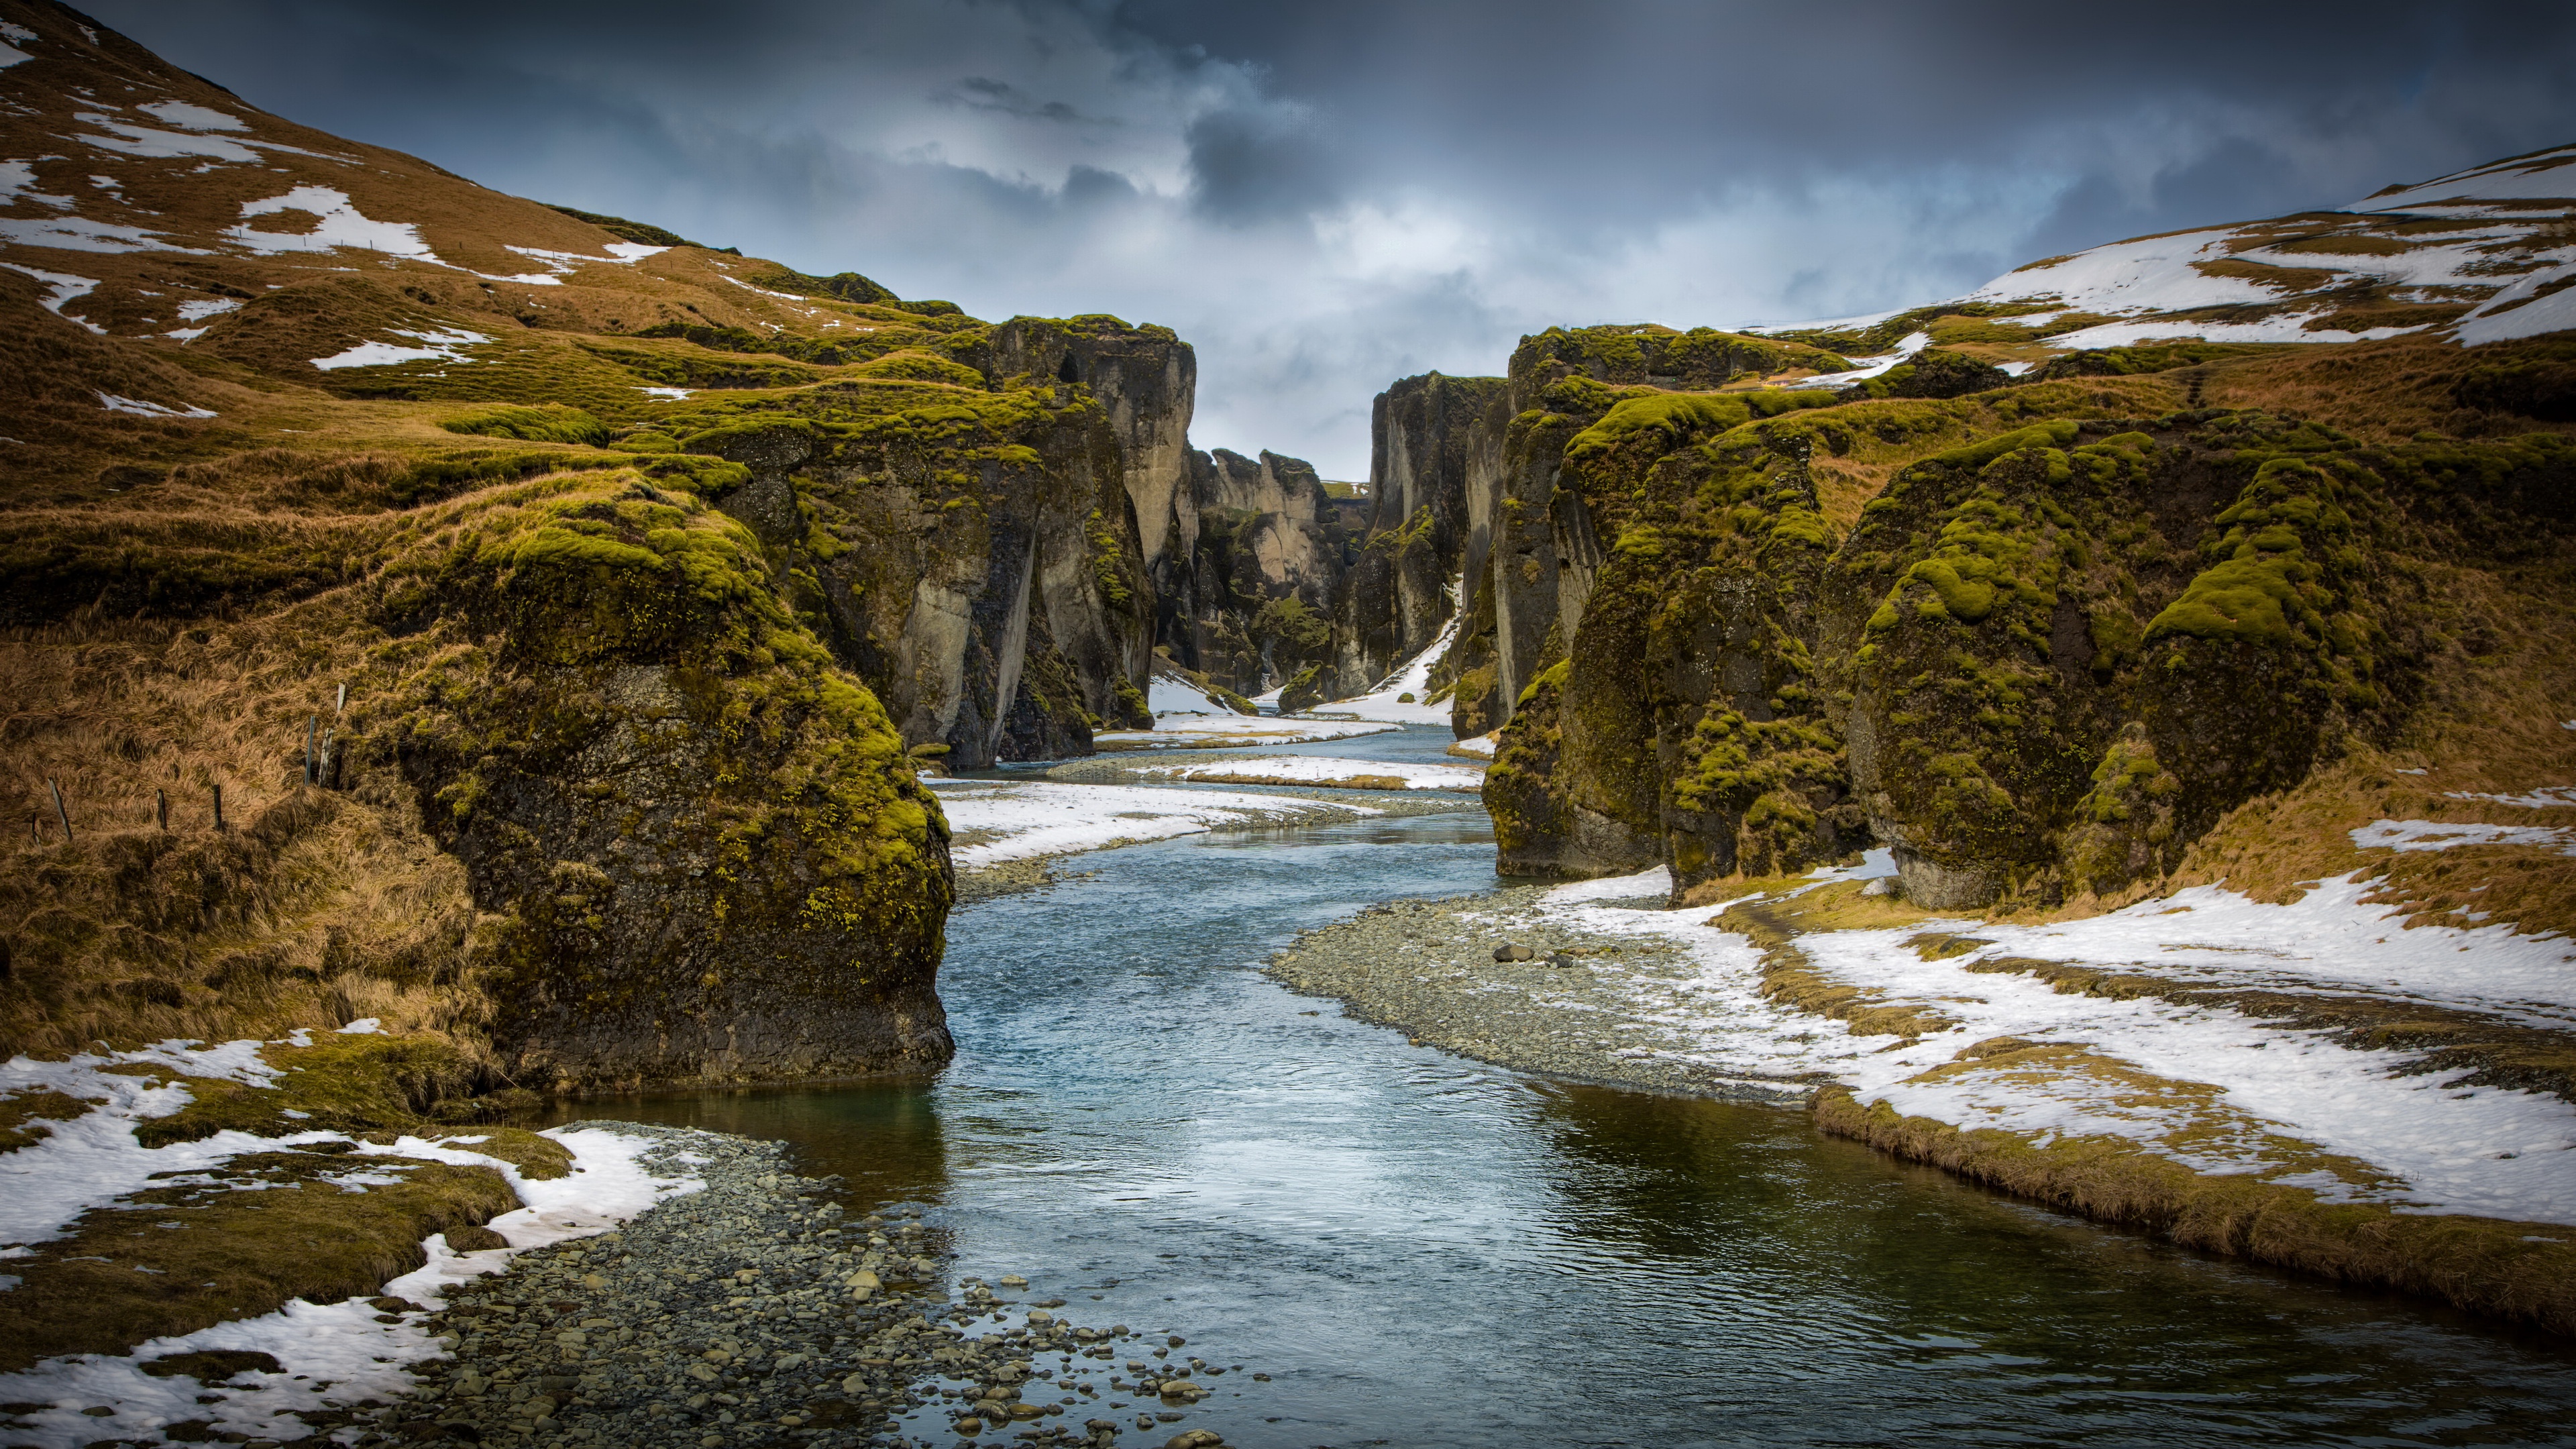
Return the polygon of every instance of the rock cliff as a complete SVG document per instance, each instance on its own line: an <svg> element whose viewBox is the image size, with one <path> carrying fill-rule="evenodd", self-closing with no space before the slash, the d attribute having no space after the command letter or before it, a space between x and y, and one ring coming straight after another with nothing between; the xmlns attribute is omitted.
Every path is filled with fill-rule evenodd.
<svg viewBox="0 0 2576 1449"><path fill-rule="evenodd" d="M19 59L0 71L0 141L28 162L19 227L0 240L0 401L13 443L0 501L0 668L70 706L25 718L0 749L53 824L14 836L0 883L0 1050L70 1051L96 1039L268 1037L372 1016L399 1039L436 1038L449 1068L411 1094L425 1112L443 1095L845 1075L931 1066L949 1051L934 985L950 891L945 822L915 774L926 755L965 765L1086 752L1095 727L1144 724L1159 561L1200 521L1186 441L1196 364L1170 331L1099 316L988 323L849 273L817 277L641 226L500 195L420 161L271 117L58 5L0 0Z"/></svg>
<svg viewBox="0 0 2576 1449"><path fill-rule="evenodd" d="M2290 787L2356 743L2390 741L2405 725L2444 644L2424 570L2455 548L2465 519L2489 537L2563 538L2576 451L2558 436L2377 441L2260 407L2185 407L2202 383L2163 372L2016 383L1945 399L1776 386L1709 391L1665 386L1652 354L1682 334L1599 329L1529 338L1514 357L1493 514L1500 520L1466 649L1486 651L1512 711L1486 790L1507 871L1588 876L1668 863L1680 894L1721 876L1798 872L1875 842L1892 846L1907 897L1940 910L2111 895L2172 868L2190 843L2245 800Z"/></svg>
<svg viewBox="0 0 2576 1449"><path fill-rule="evenodd" d="M1497 378L1450 378L1435 373L1399 381L1376 399L1372 409L1370 512L1355 558L1333 602L1335 692L1358 695L1382 682L1397 666L1431 646L1457 609L1451 585L1463 575L1478 576L1491 543L1493 490L1487 485L1497 461L1493 444L1505 384ZM1449 684L1455 665L1432 681L1435 691Z"/></svg>
<svg viewBox="0 0 2576 1449"><path fill-rule="evenodd" d="M1243 695L1260 694L1332 658L1331 602L1349 557L1349 530L1310 464L1264 450L1256 460L1223 449L1189 453L1187 481L1176 498L1188 521L1175 536L1179 557L1159 573L1160 648L1175 663Z"/></svg>

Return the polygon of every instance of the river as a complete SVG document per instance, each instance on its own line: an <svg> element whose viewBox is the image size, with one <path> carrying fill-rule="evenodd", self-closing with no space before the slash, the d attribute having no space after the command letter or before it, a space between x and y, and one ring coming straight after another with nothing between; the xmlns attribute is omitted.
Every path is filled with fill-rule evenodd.
<svg viewBox="0 0 2576 1449"><path fill-rule="evenodd" d="M1213 1426L1241 1449L1402 1446L2567 1444L2576 1421L2576 1353L2555 1340L2482 1324L2419 1301L2331 1287L2195 1254L2014 1201L1817 1133L1802 1112L1540 1080L1425 1049L1275 985L1258 968L1296 932L1391 898L1468 893L1494 884L1488 821L1470 812L1251 835L1194 836L1075 860L1089 877L958 911L940 984L959 1052L934 1080L855 1087L591 1101L580 1113L682 1123L793 1141L814 1171L846 1174L854 1204L919 1203L969 1275L1025 1274L1079 1322L1182 1332L1207 1360L1274 1376L1227 1375L1182 1426ZM1437 759L1447 731L1414 729L1305 752ZM922 1413L915 1432L948 1444L943 1415Z"/></svg>

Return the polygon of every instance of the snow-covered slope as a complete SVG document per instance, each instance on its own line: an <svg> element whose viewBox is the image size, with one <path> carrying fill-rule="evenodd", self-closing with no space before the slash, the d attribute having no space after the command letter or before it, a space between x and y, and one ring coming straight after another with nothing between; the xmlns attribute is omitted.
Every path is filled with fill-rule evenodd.
<svg viewBox="0 0 2576 1449"><path fill-rule="evenodd" d="M2501 161L2412 186L2395 186L2342 209L2119 242L2027 265L1983 286L1967 300L2046 306L2055 314L2014 319L2043 328L2053 347L2088 348L2189 336L2213 342L2345 342L2424 332L2448 333L2471 343L2534 335L2576 323L2560 289L2576 278L2576 238L2567 228L2576 211L2576 145Z"/></svg>

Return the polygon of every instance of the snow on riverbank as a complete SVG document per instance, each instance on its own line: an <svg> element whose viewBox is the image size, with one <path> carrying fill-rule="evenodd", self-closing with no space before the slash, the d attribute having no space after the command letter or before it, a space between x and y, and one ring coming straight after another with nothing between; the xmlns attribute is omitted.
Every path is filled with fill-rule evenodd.
<svg viewBox="0 0 2576 1449"><path fill-rule="evenodd" d="M1472 793L1482 790L1483 767L1290 755L1143 767L1136 772L1141 776L1221 783L1269 782L1365 789L1449 790Z"/></svg>
<svg viewBox="0 0 2576 1449"><path fill-rule="evenodd" d="M1224 714L1212 715L1173 715L1158 717L1153 731L1106 731L1094 737L1095 746L1102 751L1128 751L1146 749L1231 749L1283 744L1309 743L1387 732L1400 728L1400 723L1374 720L1339 720Z"/></svg>
<svg viewBox="0 0 2576 1449"><path fill-rule="evenodd" d="M2551 1094L2466 1083L2467 1068L2420 1071L2420 1053L2342 1046L2325 1031L2143 992L2118 999L2055 990L2046 979L1998 960L2089 963L2195 990L2256 989L2405 1003L2563 1030L2576 1026L2576 960L2566 939L2517 936L2505 927L2401 927L2404 912L2359 903L2369 885L2351 878L2325 881L2294 905L2272 906L2208 886L2089 919L2025 927L1927 919L1894 929L1813 931L1795 941L1812 967L1889 1005L1917 1005L1957 1024L1916 1038L1853 1035L1842 1023L1798 1012L1760 995L1763 961L1751 941L1712 926L1708 910L1665 911L1626 897L1660 898L1669 881L1662 871L1569 886L1548 895L1542 912L1573 929L1660 937L1690 949L1700 974L1684 984L1638 978L1627 1002L1640 1054L1692 1061L1762 1080L1819 1074L1845 1083L1859 1099L1966 1128L2005 1128L2041 1146L2066 1136L2118 1136L2202 1172L2250 1174L2315 1191L2329 1201L2374 1202L2408 1213L2460 1213L2576 1226L2576 1106ZM1967 952L1932 960L1908 942L1928 932L1954 933Z"/></svg>
<svg viewBox="0 0 2576 1449"><path fill-rule="evenodd" d="M108 1438L157 1440L165 1427L190 1424L195 1438L302 1440L314 1432L298 1415L397 1401L415 1388L411 1367L447 1351L418 1321L458 1282L503 1270L524 1250L609 1230L670 1197L700 1189L683 1153L647 1167L642 1158L660 1143L595 1125L548 1130L572 1156L571 1171L558 1179L528 1179L514 1163L473 1151L472 1130L436 1142L405 1136L389 1144L361 1143L351 1158L392 1157L491 1167L507 1177L524 1205L489 1222L509 1246L460 1254L438 1233L424 1240L424 1266L384 1283L380 1294L419 1306L386 1314L364 1295L325 1305L294 1298L277 1311L135 1345L126 1355L70 1354L0 1378L0 1398L14 1407L9 1443L67 1449ZM13 1233L61 1212L66 1192L45 1193L41 1206L21 1206L18 1191L57 1175L86 1183L90 1197L130 1174L81 1171L110 1158L158 1172L183 1171L226 1156L345 1135L307 1132L271 1139L231 1131L203 1141L146 1150L133 1142L132 1122L185 1106L187 1090L174 1084L120 1095L33 1146L5 1155ZM244 1040L205 1050L174 1042L152 1049L199 1076L242 1075L261 1043ZM276 1364L199 1377L147 1375L143 1366L171 1355L212 1352L264 1354ZM75 1088L96 1064L39 1063L22 1057L7 1064L12 1083L41 1078ZM121 1130L128 1152L107 1151L103 1144ZM68 1137L69 1153L38 1150Z"/></svg>
<svg viewBox="0 0 2576 1449"><path fill-rule="evenodd" d="M1243 717L1224 703L1188 680L1173 674L1156 672L1149 681L1148 707L1158 720L1167 715L1194 715L1219 717L1231 719Z"/></svg>
<svg viewBox="0 0 2576 1449"><path fill-rule="evenodd" d="M1217 829L1288 824L1379 812L1366 807L1289 797L1122 786L935 779L937 793L954 834L952 858L958 870L971 870L1010 861L1165 839Z"/></svg>

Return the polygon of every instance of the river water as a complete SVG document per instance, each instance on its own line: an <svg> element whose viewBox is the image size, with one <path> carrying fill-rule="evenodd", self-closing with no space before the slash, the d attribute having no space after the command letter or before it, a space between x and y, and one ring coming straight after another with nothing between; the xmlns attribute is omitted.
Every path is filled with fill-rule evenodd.
<svg viewBox="0 0 2576 1449"><path fill-rule="evenodd" d="M1078 1322L1185 1333L1189 1354L1274 1375L1227 1374L1188 1419L1247 1449L1323 1446L2529 1444L2576 1442L2576 1350L2389 1295L2343 1290L2203 1257L2010 1200L1816 1133L1801 1112L1544 1081L1425 1050L1271 983L1258 967L1296 932L1391 898L1467 893L1495 884L1486 817L1472 812L1253 835L1200 836L1097 854L1073 863L1093 876L957 912L941 983L959 1053L936 1079L898 1084L596 1101L581 1110L790 1139L815 1171L847 1174L854 1203L918 1203L944 1232L962 1274L1023 1273ZM1305 752L1437 759L1447 731L1410 730Z"/></svg>

